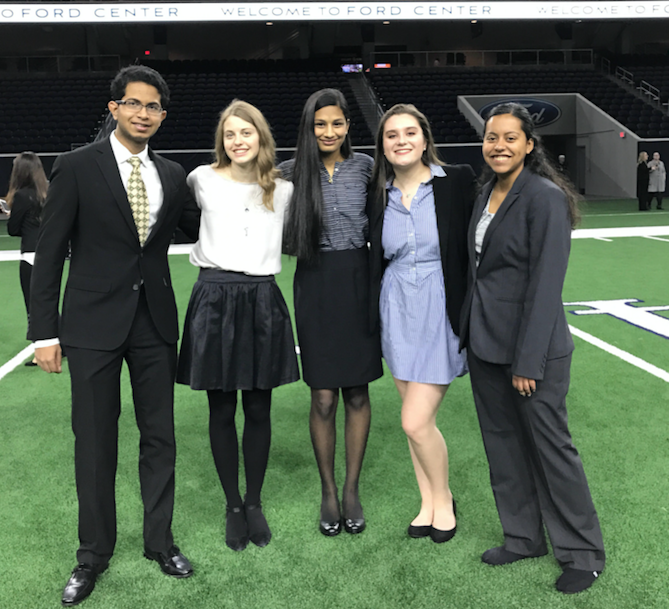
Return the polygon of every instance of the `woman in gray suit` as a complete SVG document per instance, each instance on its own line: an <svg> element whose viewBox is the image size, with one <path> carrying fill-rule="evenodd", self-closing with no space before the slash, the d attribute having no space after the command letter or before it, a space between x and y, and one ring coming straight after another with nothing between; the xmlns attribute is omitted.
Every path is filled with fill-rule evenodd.
<svg viewBox="0 0 669 609"><path fill-rule="evenodd" d="M555 584L560 593L575 593L589 588L604 568L605 557L600 527L581 462L568 430L565 401L568 390L573 344L564 313L561 294L568 263L572 228L578 219L577 195L572 186L550 165L528 111L520 104L506 103L493 108L486 121L482 152L488 167L468 231L470 268L469 287L462 314L461 347L466 345L474 397L490 469L491 483L504 534L504 545L487 550L481 557L486 564L501 565L547 554L544 525L563 572Z"/></svg>

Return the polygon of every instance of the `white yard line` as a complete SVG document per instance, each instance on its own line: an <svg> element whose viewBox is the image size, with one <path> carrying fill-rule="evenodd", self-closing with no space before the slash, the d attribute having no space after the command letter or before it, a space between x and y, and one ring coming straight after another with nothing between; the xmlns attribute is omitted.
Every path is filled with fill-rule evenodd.
<svg viewBox="0 0 669 609"><path fill-rule="evenodd" d="M570 325L569 328L572 334L612 355L621 359L626 362L647 372L669 383L669 372L651 364L598 338Z"/></svg>
<svg viewBox="0 0 669 609"><path fill-rule="evenodd" d="M645 238L669 243L669 239L653 236L646 236Z"/></svg>
<svg viewBox="0 0 669 609"><path fill-rule="evenodd" d="M6 363L0 367L0 380L9 373L19 366L29 357L33 355L34 351L34 346L31 344L25 348L10 360Z"/></svg>

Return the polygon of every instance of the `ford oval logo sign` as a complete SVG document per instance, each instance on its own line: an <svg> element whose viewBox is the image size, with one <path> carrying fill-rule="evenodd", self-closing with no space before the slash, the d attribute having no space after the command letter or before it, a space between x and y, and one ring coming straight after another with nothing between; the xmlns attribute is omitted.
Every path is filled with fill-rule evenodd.
<svg viewBox="0 0 669 609"><path fill-rule="evenodd" d="M523 106L528 110L534 121L536 127L543 127L553 123L561 117L561 109L556 105L548 101L534 98L505 98L487 104L479 110L479 114L485 119L490 111L499 104L506 103L517 103Z"/></svg>

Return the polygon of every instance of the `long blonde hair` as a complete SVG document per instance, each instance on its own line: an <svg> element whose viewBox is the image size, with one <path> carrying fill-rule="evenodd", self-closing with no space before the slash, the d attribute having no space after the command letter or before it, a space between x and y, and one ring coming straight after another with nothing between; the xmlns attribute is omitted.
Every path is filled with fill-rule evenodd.
<svg viewBox="0 0 669 609"><path fill-rule="evenodd" d="M222 111L216 132L215 145L216 167L221 168L230 166L231 161L225 151L224 142L224 125L228 118L235 116L253 125L257 130L259 137L259 152L255 160L257 171L258 183L263 192L262 200L264 205L268 210L273 211L273 197L277 179L281 175L275 166L275 142L268 123L262 113L254 106L241 100L235 99Z"/></svg>

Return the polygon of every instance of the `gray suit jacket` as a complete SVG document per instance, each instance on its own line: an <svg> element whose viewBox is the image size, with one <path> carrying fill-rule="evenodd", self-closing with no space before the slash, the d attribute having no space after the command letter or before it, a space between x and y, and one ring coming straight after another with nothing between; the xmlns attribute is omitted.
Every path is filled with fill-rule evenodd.
<svg viewBox="0 0 669 609"><path fill-rule="evenodd" d="M546 361L565 356L573 351L573 342L566 321L561 295L567 267L571 241L571 229L565 194L552 182L524 169L492 220L484 238L479 265L477 269L474 239L476 228L495 182L495 178L485 185L476 201L468 232L469 270L468 287L461 319L461 346L466 346L479 358L487 362L510 365L513 374L536 380L542 380Z"/></svg>

